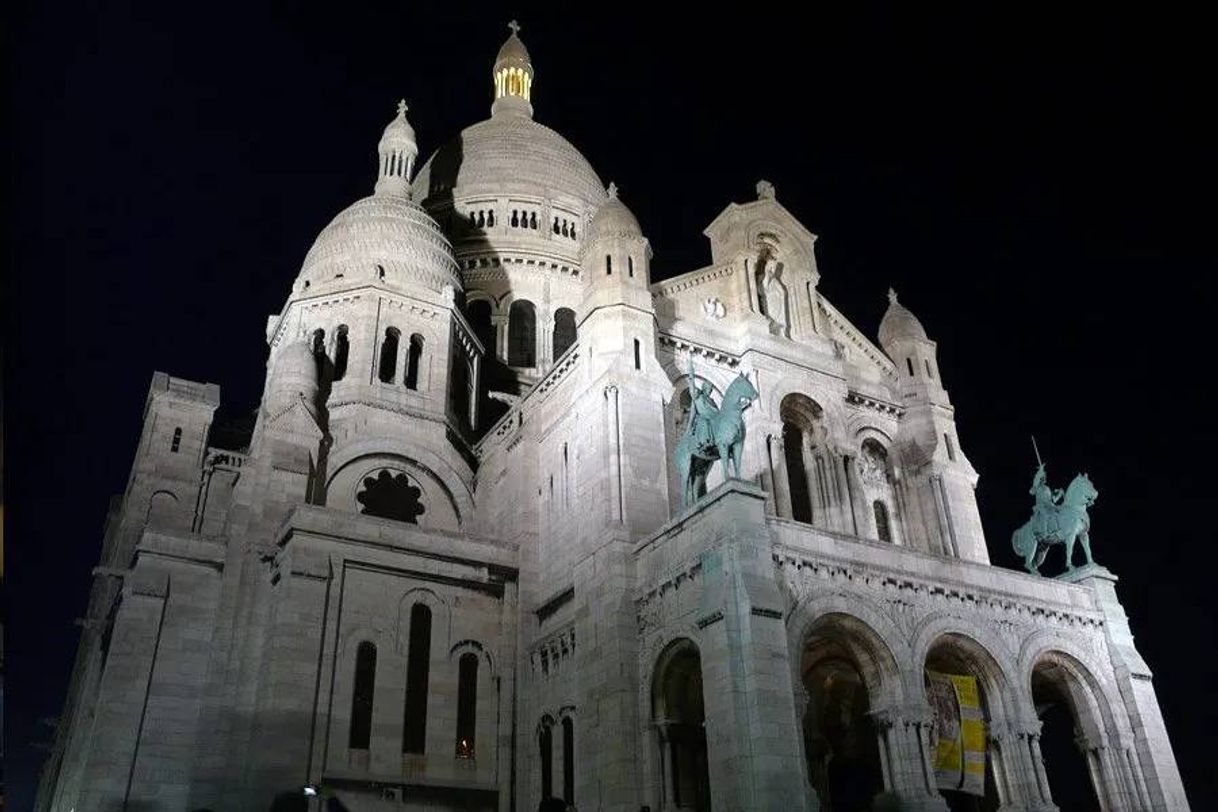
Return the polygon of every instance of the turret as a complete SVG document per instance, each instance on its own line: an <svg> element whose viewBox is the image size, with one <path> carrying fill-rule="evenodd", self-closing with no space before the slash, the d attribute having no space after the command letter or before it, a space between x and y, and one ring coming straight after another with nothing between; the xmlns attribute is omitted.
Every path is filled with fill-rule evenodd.
<svg viewBox="0 0 1218 812"><path fill-rule="evenodd" d="M895 291L889 289L889 305L879 327L878 341L897 367L897 393L905 409L898 439L903 466L909 474L915 509L926 519L919 525L928 536L921 541L925 548L947 555L985 563L989 561L975 495L978 475L959 445L953 408L939 376L935 343L929 339L920 321L898 301Z"/></svg>
<svg viewBox="0 0 1218 812"><path fill-rule="evenodd" d="M534 72L528 52L518 35L520 25L514 20L508 24L512 32L499 51L493 68L494 100L492 107L492 115L509 114L523 115L532 118L533 112L531 101Z"/></svg>
<svg viewBox="0 0 1218 812"><path fill-rule="evenodd" d="M950 402L939 378L935 343L929 339L922 325L913 313L899 302L895 290L890 288L888 294L889 305L879 327L878 336L881 346L897 366L897 373L902 394L922 398L945 405Z"/></svg>

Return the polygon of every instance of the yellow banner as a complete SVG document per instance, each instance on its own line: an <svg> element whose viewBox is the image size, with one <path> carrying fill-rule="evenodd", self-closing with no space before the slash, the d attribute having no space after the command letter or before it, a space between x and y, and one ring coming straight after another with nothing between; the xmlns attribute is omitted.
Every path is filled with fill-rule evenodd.
<svg viewBox="0 0 1218 812"><path fill-rule="evenodd" d="M984 795L984 782L986 758L985 722L976 678L969 676L944 674L926 670L927 695L935 718L932 752L937 786L942 789L956 790L980 796Z"/></svg>

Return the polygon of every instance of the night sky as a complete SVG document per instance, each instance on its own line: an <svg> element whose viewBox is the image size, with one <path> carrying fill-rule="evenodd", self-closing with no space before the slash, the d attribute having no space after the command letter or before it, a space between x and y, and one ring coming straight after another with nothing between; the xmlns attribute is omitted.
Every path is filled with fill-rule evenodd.
<svg viewBox="0 0 1218 812"><path fill-rule="evenodd" d="M635 212L652 244L656 279L694 270L710 261L702 229L730 202L751 200L759 177L775 183L779 200L816 234L822 294L873 337L891 284L939 345L939 366L957 412L960 444L981 475L978 494L992 559L999 566L1016 566L1008 538L1029 513L1034 433L1056 487L1086 469L1101 492L1092 514L1095 557L1114 571L1142 653L1149 662L1191 800L1199 810L1218 793L1210 752L1218 716L1214 498L1215 181L1214 62L1200 19L1126 13L1113 3L1067 19L1059 9L1014 3L1001 14L975 4L935 18L876 7L797 18L753 4L678 20L611 5L612 16L584 20L571 2L530 9L451 2L439 11L400 1L374 4L40 3L8 7L7 256L4 289L6 566L5 745L10 809L30 808L38 769L63 699L109 497L124 490L153 370L222 385L222 419L249 414L257 405L264 374L266 319L281 308L311 241L336 212L373 189L376 142L404 96L424 155L489 112L491 64L515 14L534 62L536 118L570 139Z"/></svg>

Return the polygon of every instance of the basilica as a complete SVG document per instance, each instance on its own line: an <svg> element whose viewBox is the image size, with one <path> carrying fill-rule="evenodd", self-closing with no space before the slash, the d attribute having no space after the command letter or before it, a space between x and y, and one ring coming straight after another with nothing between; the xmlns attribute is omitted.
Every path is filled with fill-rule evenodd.
<svg viewBox="0 0 1218 812"><path fill-rule="evenodd" d="M590 810L1055 810L1057 787L1084 786L1097 811L1189 809L1147 664L1137 651L1112 572L1089 563L1056 578L992 567L974 490L977 482L928 330L892 291L877 337L862 333L819 292L816 239L763 180L753 199L728 203L706 228L711 263L655 281L644 227L576 147L533 116L534 65L514 25L491 67L489 117L460 131L422 162L404 102L367 155L369 194L346 207L319 233L266 328L266 381L253 432L235 440L213 423L220 387L153 373L126 492L112 501L61 723L40 784L39 810L266 810L287 793L320 810L535 810L547 798ZM1070 738L1070 759L1046 759L1041 743L1054 731Z"/></svg>

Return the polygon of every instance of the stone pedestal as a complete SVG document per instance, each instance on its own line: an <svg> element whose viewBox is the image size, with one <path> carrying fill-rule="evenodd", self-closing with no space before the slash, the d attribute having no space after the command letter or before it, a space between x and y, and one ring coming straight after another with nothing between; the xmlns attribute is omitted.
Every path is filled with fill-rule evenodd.
<svg viewBox="0 0 1218 812"><path fill-rule="evenodd" d="M1179 812L1190 809L1154 688L1150 669L1136 648L1127 617L1116 593L1117 576L1102 566L1091 564L1059 576L1061 580L1089 587L1095 593L1097 606L1105 616L1105 630L1115 678L1133 729L1136 758L1131 759L1131 780L1146 790L1150 807L1157 812Z"/></svg>

